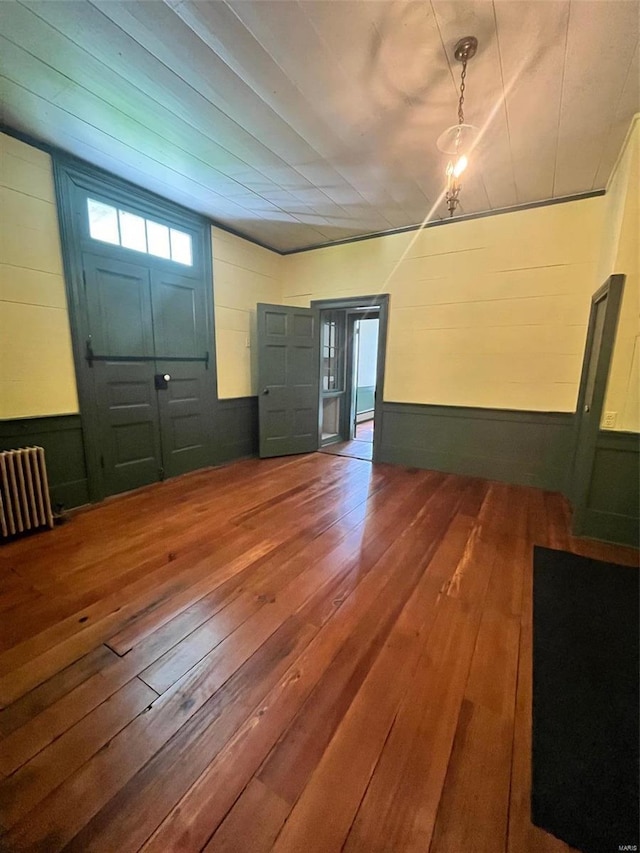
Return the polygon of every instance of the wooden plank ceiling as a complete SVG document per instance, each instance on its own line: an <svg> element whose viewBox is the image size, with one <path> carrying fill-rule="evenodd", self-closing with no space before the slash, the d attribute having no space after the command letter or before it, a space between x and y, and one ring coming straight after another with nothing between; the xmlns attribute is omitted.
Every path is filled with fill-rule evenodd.
<svg viewBox="0 0 640 853"><path fill-rule="evenodd" d="M638 0L495 0L422 0L418 2L351 0L240 0L172 0L148 2L6 0L0 4L0 76L5 124L63 149L202 214L282 252L422 222L442 192L445 161L435 145L441 131L455 122L460 65L452 58L453 45L462 35L475 34L481 46L467 73L466 119L486 131L465 180L460 213L466 214L571 195L604 188L634 112L639 110ZM431 217L447 215L441 202Z"/></svg>

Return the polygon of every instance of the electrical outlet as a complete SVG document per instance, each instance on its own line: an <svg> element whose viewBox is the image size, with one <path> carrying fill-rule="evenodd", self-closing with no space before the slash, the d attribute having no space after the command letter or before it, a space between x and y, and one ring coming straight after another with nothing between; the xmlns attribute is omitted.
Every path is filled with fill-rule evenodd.
<svg viewBox="0 0 640 853"><path fill-rule="evenodd" d="M602 427L605 429L613 429L615 426L617 416L617 412L605 412L602 422Z"/></svg>

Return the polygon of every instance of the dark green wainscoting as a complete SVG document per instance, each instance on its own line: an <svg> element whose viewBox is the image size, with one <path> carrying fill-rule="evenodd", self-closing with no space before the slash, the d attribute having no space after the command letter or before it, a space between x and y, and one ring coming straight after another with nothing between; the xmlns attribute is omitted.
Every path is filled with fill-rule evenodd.
<svg viewBox="0 0 640 853"><path fill-rule="evenodd" d="M45 450L52 505L61 505L68 510L90 502L84 452L83 436L80 415L67 415L6 420L0 421L0 450L8 450L32 445L42 446ZM218 401L215 408L214 447L213 457L217 465L257 453L258 431L258 413L257 397L248 397Z"/></svg>
<svg viewBox="0 0 640 853"><path fill-rule="evenodd" d="M394 463L533 486L554 491L567 492L573 436L573 415L566 413L550 413L448 406L425 405L384 402L379 461Z"/></svg>
<svg viewBox="0 0 640 853"><path fill-rule="evenodd" d="M219 400L216 405L215 426L215 442L214 457L217 465L240 458L258 454L258 402L257 397L241 397L243 398L223 399Z"/></svg>
<svg viewBox="0 0 640 853"><path fill-rule="evenodd" d="M579 529L574 530L576 534L639 547L640 536L640 433L607 431L601 430L598 435L594 460L585 508Z"/></svg>
<svg viewBox="0 0 640 853"><path fill-rule="evenodd" d="M0 450L8 450L28 446L42 446L45 451L52 506L61 505L67 509L89 503L87 475L85 463L83 439L80 414L67 415L8 420L0 421Z"/></svg>

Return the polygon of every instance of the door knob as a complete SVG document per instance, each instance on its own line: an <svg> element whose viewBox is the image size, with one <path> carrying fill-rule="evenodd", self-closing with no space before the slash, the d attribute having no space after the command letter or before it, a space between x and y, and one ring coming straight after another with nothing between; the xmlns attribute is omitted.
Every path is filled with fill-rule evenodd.
<svg viewBox="0 0 640 853"><path fill-rule="evenodd" d="M169 373L163 375L163 379L167 382L171 380L171 377Z"/></svg>
<svg viewBox="0 0 640 853"><path fill-rule="evenodd" d="M590 406L589 404L585 404L584 408L584 412L587 413L591 412L590 411Z"/></svg>
<svg viewBox="0 0 640 853"><path fill-rule="evenodd" d="M267 388L262 391L263 395L268 395L269 393L269 388Z"/></svg>

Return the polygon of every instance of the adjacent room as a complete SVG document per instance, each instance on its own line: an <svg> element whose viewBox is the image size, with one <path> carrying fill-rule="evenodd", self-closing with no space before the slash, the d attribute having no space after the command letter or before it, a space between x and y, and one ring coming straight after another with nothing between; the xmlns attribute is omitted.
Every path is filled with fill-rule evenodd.
<svg viewBox="0 0 640 853"><path fill-rule="evenodd" d="M0 17L0 850L228 853L596 853L638 849L638 594L640 527L640 0L3 0Z"/></svg>

